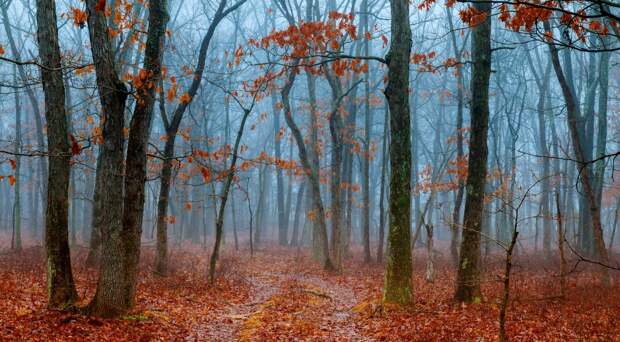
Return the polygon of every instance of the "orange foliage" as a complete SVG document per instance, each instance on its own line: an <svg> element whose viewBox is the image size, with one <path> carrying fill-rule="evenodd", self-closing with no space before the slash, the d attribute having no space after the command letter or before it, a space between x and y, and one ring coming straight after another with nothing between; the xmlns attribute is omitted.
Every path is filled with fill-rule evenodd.
<svg viewBox="0 0 620 342"><path fill-rule="evenodd" d="M69 17L73 20L74 25L81 28L85 26L87 18L87 16L86 12L80 9L75 7L71 7L70 9L70 13Z"/></svg>
<svg viewBox="0 0 620 342"><path fill-rule="evenodd" d="M184 93L179 99L179 102L182 104L187 104L191 101L191 97L188 93Z"/></svg>

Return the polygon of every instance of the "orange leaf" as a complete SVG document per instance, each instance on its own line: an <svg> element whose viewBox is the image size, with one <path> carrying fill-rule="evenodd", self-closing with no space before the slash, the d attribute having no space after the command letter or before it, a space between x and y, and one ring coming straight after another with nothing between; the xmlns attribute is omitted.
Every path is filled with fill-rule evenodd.
<svg viewBox="0 0 620 342"><path fill-rule="evenodd" d="M211 174L209 170L210 169L204 168L206 167L202 167L201 166L200 171L202 174L203 179L205 182L209 182L211 178Z"/></svg>
<svg viewBox="0 0 620 342"><path fill-rule="evenodd" d="M191 97L188 93L184 93L179 99L179 102L183 104L186 104L190 102L191 101Z"/></svg>
<svg viewBox="0 0 620 342"><path fill-rule="evenodd" d="M9 159L10 165L11 163L11 168L14 170L16 170L16 161L11 159L10 161Z"/></svg>
<svg viewBox="0 0 620 342"><path fill-rule="evenodd" d="M8 176L9 184L12 186L14 186L16 181L15 176L11 175Z"/></svg>

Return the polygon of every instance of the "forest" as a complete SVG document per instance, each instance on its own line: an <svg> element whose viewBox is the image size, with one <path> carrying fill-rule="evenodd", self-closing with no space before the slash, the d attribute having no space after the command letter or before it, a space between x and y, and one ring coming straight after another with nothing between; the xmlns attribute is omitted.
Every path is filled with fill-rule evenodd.
<svg viewBox="0 0 620 342"><path fill-rule="evenodd" d="M620 339L620 73L620 0L0 0L0 340L15 341L300 341L611 341Z"/></svg>

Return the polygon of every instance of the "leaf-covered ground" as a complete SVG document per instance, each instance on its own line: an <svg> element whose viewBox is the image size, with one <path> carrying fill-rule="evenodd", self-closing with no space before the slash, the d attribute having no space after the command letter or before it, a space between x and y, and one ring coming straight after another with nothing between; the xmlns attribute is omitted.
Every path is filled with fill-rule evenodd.
<svg viewBox="0 0 620 342"><path fill-rule="evenodd" d="M42 341L67 340L216 340L220 341L313 340L363 341L368 340L442 340L489 341L496 340L501 261L497 256L487 258L484 285L484 297L480 304L462 305L453 303L454 269L447 260L437 260L435 281L429 284L425 279L425 256L415 252L414 265L415 304L406 310L380 306L383 271L382 264L362 265L357 252L346 263L344 273L337 275L325 273L305 254L295 249L272 247L260 249L252 259L247 251L235 253L228 246L220 264L217 285L209 287L205 278L207 252L200 247L188 245L172 249L172 275L165 278L152 274L153 249L146 247L143 252L136 311L118 320L97 319L80 315L46 310L43 250L39 247L31 247L18 254L7 252L0 253L0 340L38 340ZM620 285L607 289L598 286L596 274L581 266L571 273L567 298L559 298L559 283L554 262L538 264L532 256L517 259L507 323L508 336L513 340L596 340L607 341L620 339ZM96 281L96 270L83 267L86 250L79 250L73 255L74 271L82 306L92 296ZM620 278L614 273L616 285Z"/></svg>

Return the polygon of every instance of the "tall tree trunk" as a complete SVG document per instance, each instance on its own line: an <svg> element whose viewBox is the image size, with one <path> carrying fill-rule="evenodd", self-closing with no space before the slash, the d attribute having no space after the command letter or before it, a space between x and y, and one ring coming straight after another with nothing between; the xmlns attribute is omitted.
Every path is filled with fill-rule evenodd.
<svg viewBox="0 0 620 342"><path fill-rule="evenodd" d="M287 236L286 245L290 244L289 243L288 236L288 232L290 220L292 204L292 200L293 178L293 173L289 169L288 173L287 190L285 208L284 222L287 229ZM289 144L289 152L288 157L291 161L293 158L293 144Z"/></svg>
<svg viewBox="0 0 620 342"><path fill-rule="evenodd" d="M96 170L93 200L93 207L91 219L91 230L89 244L89 251L86 260L86 265L92 267L98 265L101 251L101 229L103 222L105 219L103 204L103 197L101 196L105 181L102 168L103 166L104 146L100 145L96 163Z"/></svg>
<svg viewBox="0 0 620 342"><path fill-rule="evenodd" d="M344 128L339 111L341 102L344 96L341 86L340 81L336 79L329 72L325 72L332 89L332 108L329 117L329 128L332 145L331 156L331 166L330 189L331 196L332 240L331 250L334 266L339 270L341 269L344 246L343 243L342 201L341 178L342 174L343 136L342 138Z"/></svg>
<svg viewBox="0 0 620 342"><path fill-rule="evenodd" d="M49 169L46 217L45 236L47 275L48 307L55 309L64 309L72 305L77 298L77 294L72 275L68 234L68 190L71 167L70 163L72 154L68 135L67 118L65 110L65 91L62 74L60 49L58 41L58 33L55 1L49 0L37 0L37 37L40 58L42 66L41 73L45 98L46 116L48 131Z"/></svg>
<svg viewBox="0 0 620 342"><path fill-rule="evenodd" d="M137 281L144 210L147 155L147 146L153 115L156 92L156 85L160 84L162 73L162 63L165 40L165 34L169 17L167 9L167 0L149 0L148 30L142 71L146 73L143 86L138 88L136 92L137 99L130 125L126 156L125 177L125 194L122 224L122 231L124 255L122 268L123 272L124 301L129 309L134 306L135 294Z"/></svg>
<svg viewBox="0 0 620 342"><path fill-rule="evenodd" d="M326 222L325 217L325 209L321 198L319 177L318 170L318 160L316 151L309 156L304 141L303 135L293 119L289 96L296 76L296 71L292 68L288 73L286 82L282 90L282 100L284 108L284 116L287 123L292 132L298 147L300 160L303 166L308 172L308 176L315 214L318 243L320 247L320 256L323 266L327 270L334 270L334 266L332 263L329 253Z"/></svg>
<svg viewBox="0 0 620 342"><path fill-rule="evenodd" d="M293 221L293 231L291 240L290 245L293 246L297 246L300 244L299 237L299 222L300 214L302 209L305 187L306 183L302 182L298 190L296 201L294 218Z"/></svg>
<svg viewBox="0 0 620 342"><path fill-rule="evenodd" d="M123 267L124 247L122 232L123 198L123 185L124 111L128 94L127 89L118 76L118 67L114 59L114 52L110 39L105 14L98 7L96 0L88 0L87 4L88 24L91 49L94 63L100 103L103 110L102 117L104 121L102 134L104 142L101 149L101 162L98 172L101 176L100 188L96 189L96 198L100 200L101 209L105 208L108 213L101 218L99 230L101 236L102 246L99 278L95 295L88 308L89 313L99 316L110 317L118 315L130 308L125 296Z"/></svg>
<svg viewBox="0 0 620 342"><path fill-rule="evenodd" d="M464 98L464 89L463 72L461 64L461 49L457 47L456 32L453 27L451 8L447 8L447 14L451 37L452 45L457 63L456 72L457 82L456 86L457 90L457 109L456 128L457 162L464 158L463 118ZM459 237L460 215L464 194L464 179L458 178L458 190L455 195L451 226L451 234L450 251L452 260L455 266L458 265L458 249Z"/></svg>
<svg viewBox="0 0 620 342"><path fill-rule="evenodd" d="M311 72L307 71L306 74L308 94L310 105L310 147L307 151L309 162L318 166L320 165L320 150L318 142L319 114L317 106L316 91L316 78ZM322 261L323 258L321 254L322 245L320 235L321 228L318 220L312 220L312 249L314 258ZM315 197L311 183L306 193L309 199L308 203L313 206ZM310 208L315 213L318 209L316 208Z"/></svg>
<svg viewBox="0 0 620 342"><path fill-rule="evenodd" d="M618 197L617 200L616 207L614 211L615 212L614 217L613 225L608 248L611 255L612 251L614 244L614 240L616 233L618 222L620 215L620 197Z"/></svg>
<svg viewBox="0 0 620 342"><path fill-rule="evenodd" d="M168 241L167 231L168 225L167 214L172 174L172 165L176 133L172 135L172 130L169 130L166 135L167 139L165 143L164 152L164 159L160 179L160 190L158 198L157 211L156 234L156 246L155 273L162 275L166 275L168 271Z"/></svg>
<svg viewBox="0 0 620 342"><path fill-rule="evenodd" d="M15 154L15 166L14 173L15 180L14 189L15 191L13 207L13 227L14 237L12 247L18 252L20 252L22 248L21 229L21 180L21 156L20 158L22 137L21 134L21 118L22 110L19 92L15 92L14 96L15 106L15 146L14 150ZM16 68L14 66L14 81L16 81Z"/></svg>
<svg viewBox="0 0 620 342"><path fill-rule="evenodd" d="M412 40L409 17L409 0L391 0L390 4L392 16L391 25L391 44L386 58L388 66L388 82L385 92L390 111L390 164L391 168L389 206L390 218L388 240L388 253L386 266L383 302L405 305L412 303L412 269L410 219L411 201L411 157L409 97L408 93L409 79L409 63Z"/></svg>
<svg viewBox="0 0 620 342"><path fill-rule="evenodd" d="M597 56L594 54L588 54L585 88L585 100L583 106L583 115L578 115L577 126L579 132L584 161L592 160L593 155L594 133L594 125L595 115L594 111L596 98L596 90L599 84L596 76ZM587 195L580 193L580 227L581 231L580 236L580 247L585 254L590 255L595 255L594 251L595 247L594 242L592 217L588 208L588 200ZM596 193L596 182L594 176L593 165L583 165L583 168L589 168L590 181ZM591 33L589 40L593 41L594 33Z"/></svg>
<svg viewBox="0 0 620 342"><path fill-rule="evenodd" d="M472 302L480 299L481 295L480 286L480 244L484 204L488 149L487 142L489 114L489 82L491 67L491 4L481 1L476 1L473 5L476 10L483 13L486 17L483 21L472 28L472 55L471 102L470 107L471 127L468 164L468 175L466 183L466 194L462 240L459 258L455 299L462 302Z"/></svg>
<svg viewBox="0 0 620 342"><path fill-rule="evenodd" d="M379 209L379 238L377 250L377 262L381 263L383 260L385 237L385 223L387 215L386 216L384 205L386 194L386 189L385 182L388 165L388 150L389 114L389 109L386 103L385 109L383 137L382 140L382 154L381 167L380 186Z"/></svg>
<svg viewBox="0 0 620 342"><path fill-rule="evenodd" d="M599 76L599 97L598 102L597 125L596 147L595 158L602 158L606 153L607 131L607 117L609 90L609 65L611 56L611 52L603 52L600 57ZM605 160L600 160L595 165L594 186L596 190L597 200L601 206L603 183L605 175ZM607 44L609 39L606 37L602 39Z"/></svg>
<svg viewBox="0 0 620 342"><path fill-rule="evenodd" d="M581 139L581 135L579 131L578 122L580 116L579 107L576 102L574 95L566 78L560 62L557 48L554 44L549 44L551 58L555 73L561 88L562 92L567 108L567 124L569 129L574 151L578 166L581 172L580 179L589 207L589 211L592 221L593 234L597 249L599 262L604 264L600 266L602 281L604 285L609 285L610 281L608 269L605 265L609 265L609 257L604 243L602 226L600 214L600 209L596 196L595 190L591 183L591 177L587 162L584 155ZM545 30L551 31L549 22L545 22Z"/></svg>
<svg viewBox="0 0 620 342"><path fill-rule="evenodd" d="M265 175L267 166L266 165L262 167L259 167L258 178L259 185L258 183L259 190L257 195L258 197L256 211L256 225L254 233L254 245L255 247L259 246L262 242L263 230L264 229L263 225L264 221L263 219L265 196L265 184L266 186Z"/></svg>
<svg viewBox="0 0 620 342"><path fill-rule="evenodd" d="M362 228L363 236L362 238L364 250L364 262L368 264L371 260L370 241L370 168L371 159L370 157L371 151L371 132L372 128L371 124L370 93L370 72L364 80L364 90L365 94L364 99L364 153L362 161L362 189L363 195L362 218ZM362 4L362 9L363 13L362 22L363 31L368 33L369 27L368 0L364 0ZM370 44L368 39L365 39L363 45L364 55L370 56ZM382 245L382 240L378 243Z"/></svg>
<svg viewBox="0 0 620 342"><path fill-rule="evenodd" d="M278 226L278 241L280 245L286 245L288 240L288 228L285 224L284 192L284 183L282 169L276 166L276 188L277 204ZM276 97L272 96L272 105L274 112L274 146L275 158L280 159L282 155L281 150L280 133L279 135L280 127L280 111L276 105Z"/></svg>
<svg viewBox="0 0 620 342"><path fill-rule="evenodd" d="M45 151L44 125L41 119L41 114L38 101L35 92L31 86L25 86L26 94L32 107L35 124L37 145L40 151ZM38 219L40 218L38 209L39 201L42 201L44 208L46 205L46 195L47 191L46 184L44 180L48 180L48 166L46 158L42 157L38 159L38 171L40 175L37 180L37 184L39 200L35 204L35 210L33 214L34 220L34 227L38 227L39 224ZM16 43L11 26L8 13L8 2L7 5L0 5L0 10L2 14L2 20L12 54L15 60L21 61L21 55ZM21 80L25 82L28 78L24 64L17 64L17 70Z"/></svg>
<svg viewBox="0 0 620 342"><path fill-rule="evenodd" d="M227 175L220 194L220 204L218 210L215 227L216 235L214 246L210 259L209 274L209 280L212 285L215 279L215 268L219 255L220 246L223 234L223 224L227 200L233 180L235 176L235 171L241 140L247 119L252 110L249 109L244 109L244 113L235 139L230 167L227 171Z"/></svg>

